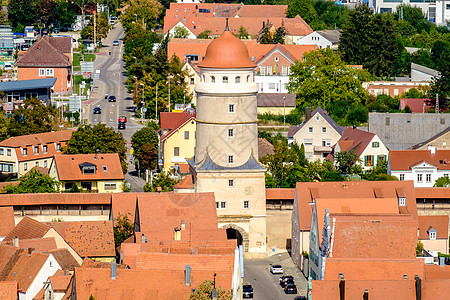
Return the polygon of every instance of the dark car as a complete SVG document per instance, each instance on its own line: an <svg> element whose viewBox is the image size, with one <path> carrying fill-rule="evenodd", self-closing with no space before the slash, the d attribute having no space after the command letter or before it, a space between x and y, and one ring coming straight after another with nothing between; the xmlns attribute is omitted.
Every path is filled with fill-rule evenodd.
<svg viewBox="0 0 450 300"><path fill-rule="evenodd" d="M295 284L295 283L293 278L289 278L285 280L280 283L280 284L283 288L290 284Z"/></svg>
<svg viewBox="0 0 450 300"><path fill-rule="evenodd" d="M243 287L243 298L253 298L253 289L252 285L248 284L244 284Z"/></svg>
<svg viewBox="0 0 450 300"><path fill-rule="evenodd" d="M119 45L119 41L118 40L114 40L113 42L113 46L118 46Z"/></svg>
<svg viewBox="0 0 450 300"><path fill-rule="evenodd" d="M116 102L116 97L113 95L109 95L108 98L108 102Z"/></svg>
<svg viewBox="0 0 450 300"><path fill-rule="evenodd" d="M101 114L101 108L99 107L95 107L93 111L94 114Z"/></svg>
<svg viewBox="0 0 450 300"><path fill-rule="evenodd" d="M289 279L295 280L294 279L294 277L290 275L284 275L283 277L282 275L279 279L280 285L282 285L283 281L285 281Z"/></svg>
<svg viewBox="0 0 450 300"><path fill-rule="evenodd" d="M307 297L305 296L298 296L294 297L294 300L307 300Z"/></svg>
<svg viewBox="0 0 450 300"><path fill-rule="evenodd" d="M284 289L284 292L287 294L297 294L297 288L295 284L287 284Z"/></svg>
<svg viewBox="0 0 450 300"><path fill-rule="evenodd" d="M126 129L126 126L124 122L119 122L118 125L118 129Z"/></svg>

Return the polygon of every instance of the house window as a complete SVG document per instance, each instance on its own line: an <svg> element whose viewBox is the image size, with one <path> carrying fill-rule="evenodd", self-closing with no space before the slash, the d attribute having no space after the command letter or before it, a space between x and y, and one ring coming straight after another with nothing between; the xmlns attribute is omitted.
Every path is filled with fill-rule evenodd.
<svg viewBox="0 0 450 300"><path fill-rule="evenodd" d="M27 156L27 150L25 147L23 150L23 156Z"/></svg>
<svg viewBox="0 0 450 300"><path fill-rule="evenodd" d="M174 156L179 156L179 151L180 151L179 147L174 147Z"/></svg>
<svg viewBox="0 0 450 300"><path fill-rule="evenodd" d="M379 148L379 142L372 142L372 148Z"/></svg>
<svg viewBox="0 0 450 300"><path fill-rule="evenodd" d="M234 181L235 180L232 179L228 180L228 187L234 187Z"/></svg>
<svg viewBox="0 0 450 300"><path fill-rule="evenodd" d="M320 117L318 116L316 116L316 121L319 121L320 119Z"/></svg>
<svg viewBox="0 0 450 300"><path fill-rule="evenodd" d="M0 155L4 155L4 149L2 148L0 148Z"/></svg>
<svg viewBox="0 0 450 300"><path fill-rule="evenodd" d="M400 174L399 177L400 182L401 181L405 180L405 174Z"/></svg>
<svg viewBox="0 0 450 300"><path fill-rule="evenodd" d="M226 202L220 202L220 207L221 209L225 209L226 207Z"/></svg>
<svg viewBox="0 0 450 300"><path fill-rule="evenodd" d="M39 76L45 76L45 69L44 68L40 68L39 71Z"/></svg>
<svg viewBox="0 0 450 300"><path fill-rule="evenodd" d="M230 138L234 137L234 129L228 129L228 137Z"/></svg>
<svg viewBox="0 0 450 300"><path fill-rule="evenodd" d="M322 140L322 146L323 146L326 147L324 146L330 147L331 145L331 140Z"/></svg>
<svg viewBox="0 0 450 300"><path fill-rule="evenodd" d="M116 190L116 183L105 183L104 188L106 190Z"/></svg>
<svg viewBox="0 0 450 300"><path fill-rule="evenodd" d="M56 144L56 151L59 152L60 152L61 144Z"/></svg>
<svg viewBox="0 0 450 300"><path fill-rule="evenodd" d="M237 76L235 79L235 83L240 83L240 76Z"/></svg>
<svg viewBox="0 0 450 300"><path fill-rule="evenodd" d="M429 182L427 183L431 182L431 174L426 174L426 182Z"/></svg>
<svg viewBox="0 0 450 300"><path fill-rule="evenodd" d="M228 83L228 77L227 76L223 76L223 83Z"/></svg>
<svg viewBox="0 0 450 300"><path fill-rule="evenodd" d="M304 139L304 145L307 146L312 146L313 144L313 140L311 139Z"/></svg>
<svg viewBox="0 0 450 300"><path fill-rule="evenodd" d="M11 156L12 154L11 149L7 149L7 156Z"/></svg>
<svg viewBox="0 0 450 300"><path fill-rule="evenodd" d="M48 167L48 163L46 159L43 164L44 168L47 168Z"/></svg>
<svg viewBox="0 0 450 300"><path fill-rule="evenodd" d="M275 62L278 62L279 60L279 58L277 57L275 57Z"/></svg>
<svg viewBox="0 0 450 300"><path fill-rule="evenodd" d="M262 66L260 68L260 75L265 75L265 68L266 67Z"/></svg>
<svg viewBox="0 0 450 300"><path fill-rule="evenodd" d="M248 209L249 207L249 201L244 201L244 209Z"/></svg>
<svg viewBox="0 0 450 300"><path fill-rule="evenodd" d="M216 207L218 210L219 206L219 202L216 202Z"/></svg>
<svg viewBox="0 0 450 300"><path fill-rule="evenodd" d="M390 125L390 117L386 117L385 120L385 125L388 126Z"/></svg>
<svg viewBox="0 0 450 300"><path fill-rule="evenodd" d="M229 106L227 107L229 107L228 111L231 113L234 113L235 112L234 105L235 104L229 104Z"/></svg>
<svg viewBox="0 0 450 300"><path fill-rule="evenodd" d="M398 200L399 202L399 206L406 206L406 198L404 197L399 197Z"/></svg>
<svg viewBox="0 0 450 300"><path fill-rule="evenodd" d="M40 147L36 146L34 148L34 154L37 155L39 154L39 148Z"/></svg>
<svg viewBox="0 0 450 300"><path fill-rule="evenodd" d="M234 162L234 156L232 155L228 155L228 164L233 164Z"/></svg>
<svg viewBox="0 0 450 300"><path fill-rule="evenodd" d="M440 124L444 125L445 123L445 118L440 118Z"/></svg>
<svg viewBox="0 0 450 300"><path fill-rule="evenodd" d="M322 133L326 133L327 132L327 128L326 127L322 127Z"/></svg>
<svg viewBox="0 0 450 300"><path fill-rule="evenodd" d="M213 76L211 76L211 83L215 83L215 77Z"/></svg>
<svg viewBox="0 0 450 300"><path fill-rule="evenodd" d="M422 182L422 174L417 174L417 182Z"/></svg>
<svg viewBox="0 0 450 300"><path fill-rule="evenodd" d="M366 157L365 155L365 166L373 166L373 157L375 156L371 155L367 155Z"/></svg>
<svg viewBox="0 0 450 300"><path fill-rule="evenodd" d="M309 127L308 130L309 133L313 133L313 127Z"/></svg>
<svg viewBox="0 0 450 300"><path fill-rule="evenodd" d="M444 177L448 178L449 176L449 174L444 174Z"/></svg>
<svg viewBox="0 0 450 300"><path fill-rule="evenodd" d="M184 137L187 141L189 138L189 131L185 131L184 133Z"/></svg>
<svg viewBox="0 0 450 300"><path fill-rule="evenodd" d="M386 160L386 155L378 155L377 157L377 161L382 161Z"/></svg>
<svg viewBox="0 0 450 300"><path fill-rule="evenodd" d="M107 172L107 166L102 166L103 171L106 172Z"/></svg>
<svg viewBox="0 0 450 300"><path fill-rule="evenodd" d="M39 162L35 162L35 166L39 167L37 166L39 166Z"/></svg>
<svg viewBox="0 0 450 300"><path fill-rule="evenodd" d="M429 233L429 237L431 240L435 240L436 238L436 232L434 231L430 231Z"/></svg>
<svg viewBox="0 0 450 300"><path fill-rule="evenodd" d="M46 69L46 76L54 76L54 69Z"/></svg>
<svg viewBox="0 0 450 300"><path fill-rule="evenodd" d="M192 86L195 82L195 78L194 77L190 77L190 83Z"/></svg>
<svg viewBox="0 0 450 300"><path fill-rule="evenodd" d="M275 89L275 83L269 83L269 89Z"/></svg>
<svg viewBox="0 0 450 300"><path fill-rule="evenodd" d="M273 67L269 66L267 68L267 75L272 75L272 68Z"/></svg>
<svg viewBox="0 0 450 300"><path fill-rule="evenodd" d="M287 68L288 67L284 66L282 68L282 73L283 75L287 75Z"/></svg>
<svg viewBox="0 0 450 300"><path fill-rule="evenodd" d="M83 166L82 169L82 174L95 174L96 168L94 165L89 165L91 166Z"/></svg>
<svg viewBox="0 0 450 300"><path fill-rule="evenodd" d="M250 81L251 76L249 74L247 77L247 82L251 82Z"/></svg>
<svg viewBox="0 0 450 300"><path fill-rule="evenodd" d="M24 163L24 171L27 171L28 169L28 164L26 163Z"/></svg>
<svg viewBox="0 0 450 300"><path fill-rule="evenodd" d="M43 145L43 153L46 154L47 152L47 145Z"/></svg>

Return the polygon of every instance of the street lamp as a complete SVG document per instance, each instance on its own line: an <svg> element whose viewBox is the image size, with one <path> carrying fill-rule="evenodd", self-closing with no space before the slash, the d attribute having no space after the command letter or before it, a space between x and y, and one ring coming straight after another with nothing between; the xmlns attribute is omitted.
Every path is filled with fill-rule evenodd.
<svg viewBox="0 0 450 300"><path fill-rule="evenodd" d="M136 27L136 22L135 21L131 22L134 24L134 30Z"/></svg>
<svg viewBox="0 0 450 300"><path fill-rule="evenodd" d="M157 102L158 100L158 86L156 83L156 99L155 104L156 102L155 107L155 115L156 123L158 123L158 106L157 108L158 104Z"/></svg>
<svg viewBox="0 0 450 300"><path fill-rule="evenodd" d="M144 108L145 104L144 97L144 84L142 83L139 84L143 87L142 97L141 108L141 119L142 123L144 123L143 118L144 120Z"/></svg>
<svg viewBox="0 0 450 300"><path fill-rule="evenodd" d="M286 116L285 111L285 98L287 97L283 96L284 107L283 108L283 115L284 127L285 129L285 114Z"/></svg>
<svg viewBox="0 0 450 300"><path fill-rule="evenodd" d="M170 83L170 79L174 78L174 76L170 74L168 76L168 96L169 108L169 112L171 112L171 94Z"/></svg>
<svg viewBox="0 0 450 300"><path fill-rule="evenodd" d="M135 64L137 64L137 59L134 55L133 57L135 60Z"/></svg>

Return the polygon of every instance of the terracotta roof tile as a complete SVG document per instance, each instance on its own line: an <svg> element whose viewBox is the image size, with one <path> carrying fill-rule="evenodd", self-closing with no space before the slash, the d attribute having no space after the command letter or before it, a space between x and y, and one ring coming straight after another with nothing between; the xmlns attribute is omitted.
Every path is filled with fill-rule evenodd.
<svg viewBox="0 0 450 300"><path fill-rule="evenodd" d="M431 199L429 198L437 199L441 199L450 198L450 188L448 187L416 187L415 190L415 194L417 199Z"/></svg>
<svg viewBox="0 0 450 300"><path fill-rule="evenodd" d="M58 175L60 181L94 180L123 180L124 176L119 157L117 153L111 153L107 154L80 154L54 155L54 161L57 169ZM96 165L96 174L83 174L80 164L87 163Z"/></svg>
<svg viewBox="0 0 450 300"><path fill-rule="evenodd" d="M29 217L24 217L15 227L4 239L5 242L12 241L13 237L18 237L20 240L25 239L23 240L38 238L42 238L50 229L50 227L44 224Z"/></svg>
<svg viewBox="0 0 450 300"><path fill-rule="evenodd" d="M71 67L71 63L69 57L56 49L50 42L43 38L32 45L23 56L19 57L16 61L15 65L20 68L21 67L41 67Z"/></svg>
<svg viewBox="0 0 450 300"><path fill-rule="evenodd" d="M296 105L296 94L282 93L258 93L257 96L257 106L260 107L295 107Z"/></svg>
<svg viewBox="0 0 450 300"><path fill-rule="evenodd" d="M114 193L116 194L112 194L112 206L113 220L117 220L115 219L120 215L128 214L128 219L132 222L134 222L136 207L137 197L138 197L136 193Z"/></svg>
<svg viewBox="0 0 450 300"><path fill-rule="evenodd" d="M45 253L52 254L59 264L63 271L64 270L73 271L75 267L79 267L80 266L73 256L72 255L68 250L63 248L64 249L56 249L48 251L45 251Z"/></svg>
<svg viewBox="0 0 450 300"><path fill-rule="evenodd" d="M438 265L432 265L426 264L424 268L425 268L425 279L428 280L446 279L450 279L450 266L446 265L443 266L445 267L442 267Z"/></svg>
<svg viewBox="0 0 450 300"><path fill-rule="evenodd" d="M404 99L406 98L401 98L400 101L399 109L401 110L405 109L406 105L410 107L412 112L415 113L425 113L427 112L432 108L430 104L430 99L414 99L410 98Z"/></svg>
<svg viewBox="0 0 450 300"><path fill-rule="evenodd" d="M260 159L265 156L271 154L273 155L274 153L274 146L268 141L264 138L258 138L258 159Z"/></svg>
<svg viewBox="0 0 450 300"><path fill-rule="evenodd" d="M115 256L113 229L112 221L80 221L76 222L53 222L48 224L57 231L70 246L82 257L108 257Z"/></svg>
<svg viewBox="0 0 450 300"><path fill-rule="evenodd" d="M57 249L57 245L55 239L56 238L50 237L48 238L42 238L24 239L20 239L19 237L19 247L24 248L22 249L34 248L34 251L39 252Z"/></svg>
<svg viewBox="0 0 450 300"><path fill-rule="evenodd" d="M13 207L11 206L6 206L4 207L0 207L0 221L1 219L0 226L0 236L7 236L9 232L13 230L15 226L14 215Z"/></svg>
<svg viewBox="0 0 450 300"><path fill-rule="evenodd" d="M48 35L44 35L43 38L47 40L55 49L62 53L71 53L72 49L71 48L72 42L72 38L70 37L51 37Z"/></svg>
<svg viewBox="0 0 450 300"><path fill-rule="evenodd" d="M111 205L111 193L47 193L45 194L0 194L0 206L15 206L38 205L49 205L53 204L66 205L81 205L85 204L98 205Z"/></svg>
<svg viewBox="0 0 450 300"><path fill-rule="evenodd" d="M4 281L0 282L0 299L5 300L16 300L17 298L17 282L13 281Z"/></svg>
<svg viewBox="0 0 450 300"><path fill-rule="evenodd" d="M174 188L179 189L190 189L194 188L194 185L192 175L188 175L184 178L178 183L174 185Z"/></svg>
<svg viewBox="0 0 450 300"><path fill-rule="evenodd" d="M169 112L162 112L160 115L161 127L164 131L164 134L160 138L161 141L163 141L169 137L179 129L187 123L192 120L193 122L195 119L195 115L188 112L177 113Z"/></svg>
<svg viewBox="0 0 450 300"><path fill-rule="evenodd" d="M450 150L440 150L436 149L434 154L431 153L431 150L391 150L389 153L389 158L391 169L396 171L401 170L410 170L414 166L422 162L433 165L434 166L441 170L450 170Z"/></svg>
<svg viewBox="0 0 450 300"><path fill-rule="evenodd" d="M266 199L269 200L294 200L295 194L295 188L266 188Z"/></svg>
<svg viewBox="0 0 450 300"><path fill-rule="evenodd" d="M9 185L16 186L20 184L20 181L18 180L14 181L2 182L0 182L0 193L7 193L3 191L4 188Z"/></svg>
<svg viewBox="0 0 450 300"><path fill-rule="evenodd" d="M419 226L419 239L424 240L429 239L428 229L431 227L436 230L436 238L441 239L449 239L449 215L431 215L429 216L418 216Z"/></svg>
<svg viewBox="0 0 450 300"><path fill-rule="evenodd" d="M342 151L348 151L353 150L356 154L361 155L362 153L367 147L375 135L375 134L365 131L354 128L348 128L343 132L342 136L338 142L340 146Z"/></svg>
<svg viewBox="0 0 450 300"><path fill-rule="evenodd" d="M12 268L15 264L19 258L22 252L26 252L24 251L26 250L15 247L7 245L0 245L0 282L4 280L7 276Z"/></svg>
<svg viewBox="0 0 450 300"><path fill-rule="evenodd" d="M427 300L445 300L447 299L449 294L450 294L450 280L446 279L448 280L428 280L422 281L422 299Z"/></svg>
<svg viewBox="0 0 450 300"><path fill-rule="evenodd" d="M35 170L40 173L44 175L49 175L49 168L46 168L38 166L34 166L31 170L27 172L27 174L32 170Z"/></svg>
<svg viewBox="0 0 450 300"><path fill-rule="evenodd" d="M65 275L65 272L61 270L58 270L54 275L49 277L50 282L52 286L53 291L58 292L64 292L68 289L70 281L71 281L72 275Z"/></svg>
<svg viewBox="0 0 450 300"><path fill-rule="evenodd" d="M286 17L286 13L288 6L286 5L241 5L239 9L233 17L270 17L268 18L277 17Z"/></svg>

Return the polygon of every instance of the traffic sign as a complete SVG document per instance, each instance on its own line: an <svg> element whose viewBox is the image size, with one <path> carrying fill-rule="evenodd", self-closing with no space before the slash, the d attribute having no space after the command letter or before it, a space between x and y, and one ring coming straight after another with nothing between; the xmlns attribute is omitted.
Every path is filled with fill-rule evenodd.
<svg viewBox="0 0 450 300"><path fill-rule="evenodd" d="M88 62L82 61L81 63L80 61L81 68L81 72L86 72L93 73L94 71L94 62Z"/></svg>

